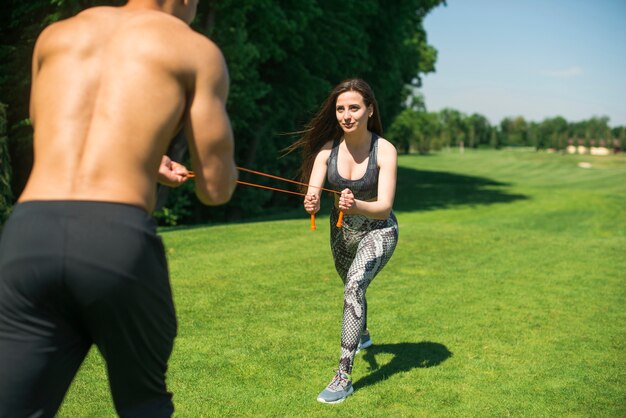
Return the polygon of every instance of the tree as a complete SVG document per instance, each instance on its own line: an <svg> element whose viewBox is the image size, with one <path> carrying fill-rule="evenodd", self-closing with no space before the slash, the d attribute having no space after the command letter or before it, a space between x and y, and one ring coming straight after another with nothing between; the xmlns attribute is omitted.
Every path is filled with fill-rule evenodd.
<svg viewBox="0 0 626 418"><path fill-rule="evenodd" d="M436 50L427 44L422 22L428 12L444 0L409 0L401 2L385 2L381 0L283 0L279 1L253 0L244 2L232 0L209 0L198 3L198 15L192 27L213 39L224 51L231 77L231 90L228 105L236 140L236 161L240 165L289 177L295 175L299 162L297 154L280 158L281 153L295 138L283 133L299 131L334 85L346 78L361 77L368 81L376 93L384 125L388 127L401 110L410 92L409 86L419 86L421 74L434 70ZM0 85L2 93L0 100L8 104L8 133L11 158L15 173L13 187L14 194L19 195L32 164L32 142L31 129L27 121L30 59L34 42L41 29L49 23L72 15L85 7L103 4L121 4L124 0L33 0L28 2L6 0L1 19ZM177 209L191 214L181 217L173 208L177 206L169 203L170 217L178 222L217 220L253 216L272 210L298 207L300 202L290 196L241 187L227 206L208 208L198 204L188 188L175 189L170 195L170 201L189 199L190 207Z"/></svg>
<svg viewBox="0 0 626 418"><path fill-rule="evenodd" d="M529 122L527 129L527 137L528 145L535 147L536 150L539 150L541 148L542 144L541 125L536 122Z"/></svg>
<svg viewBox="0 0 626 418"><path fill-rule="evenodd" d="M527 145L527 123L523 117L519 116L514 118L506 118L501 121L500 125L500 129L502 136L502 141L504 145L515 146L523 146Z"/></svg>
<svg viewBox="0 0 626 418"><path fill-rule="evenodd" d="M614 151L618 152L622 152L626 146L626 126L619 126L612 128L611 132L613 139L613 145Z"/></svg>
<svg viewBox="0 0 626 418"><path fill-rule="evenodd" d="M419 111L412 109L405 109L395 120L388 132L388 139L397 147L400 152L405 153L412 151L416 151L422 154L428 153L433 147L438 148L433 142L438 136L439 132L439 121L438 114Z"/></svg>
<svg viewBox="0 0 626 418"><path fill-rule="evenodd" d="M464 121L465 117L460 111L448 108L445 108L439 112L439 120L441 127L443 145L447 147L453 145L457 145L465 140L465 125Z"/></svg>
<svg viewBox="0 0 626 418"><path fill-rule="evenodd" d="M437 141L441 129L437 113L431 112L417 112L417 130L413 138L412 144L412 148L416 150L421 154L425 154L432 150L437 150L441 148L440 144Z"/></svg>
<svg viewBox="0 0 626 418"><path fill-rule="evenodd" d="M606 141L611 138L611 133L610 129L608 125L609 117L592 117L586 121L586 129L585 136L589 141L591 146L595 146L606 145Z"/></svg>
<svg viewBox="0 0 626 418"><path fill-rule="evenodd" d="M475 113L465 119L466 135L468 142L467 146L474 149L480 145L488 145L490 140L490 133L491 125L486 117L477 113Z"/></svg>
<svg viewBox="0 0 626 418"><path fill-rule="evenodd" d="M547 148L553 148L559 150L564 149L567 145L567 140L569 136L569 127L567 121L561 116L545 119L540 125L539 129L542 147Z"/></svg>
<svg viewBox="0 0 626 418"><path fill-rule="evenodd" d="M386 136L396 147L399 153L408 154L410 150L412 139L417 128L414 116L417 112L412 109L406 109L398 115L388 130Z"/></svg>

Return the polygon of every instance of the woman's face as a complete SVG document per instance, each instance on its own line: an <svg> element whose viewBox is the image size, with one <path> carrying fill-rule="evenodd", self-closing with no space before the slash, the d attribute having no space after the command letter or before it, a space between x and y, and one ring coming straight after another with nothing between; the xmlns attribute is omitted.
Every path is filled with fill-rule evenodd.
<svg viewBox="0 0 626 418"><path fill-rule="evenodd" d="M339 124L345 133L349 133L361 130L367 130L368 119L373 110L372 106L366 106L363 97L359 92L353 91L348 91L338 95L336 102L336 116Z"/></svg>

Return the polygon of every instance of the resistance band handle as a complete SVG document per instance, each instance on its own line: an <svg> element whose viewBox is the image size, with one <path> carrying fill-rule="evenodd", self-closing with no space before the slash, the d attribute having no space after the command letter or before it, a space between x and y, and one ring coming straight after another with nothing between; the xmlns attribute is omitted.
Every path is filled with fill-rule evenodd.
<svg viewBox="0 0 626 418"><path fill-rule="evenodd" d="M338 220L336 225L339 229L340 228L342 227L343 219L343 215L344 215L343 211L340 211L339 213Z"/></svg>
<svg viewBox="0 0 626 418"><path fill-rule="evenodd" d="M310 228L313 232L314 231L316 230L315 219L315 213L311 213L311 224Z"/></svg>

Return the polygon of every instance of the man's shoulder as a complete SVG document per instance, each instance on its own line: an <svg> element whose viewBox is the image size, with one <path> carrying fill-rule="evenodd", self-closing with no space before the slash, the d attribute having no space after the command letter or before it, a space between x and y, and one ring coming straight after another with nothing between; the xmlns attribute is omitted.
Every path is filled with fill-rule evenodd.
<svg viewBox="0 0 626 418"><path fill-rule="evenodd" d="M168 36L175 39L180 36L185 36L191 38L207 39L180 19L168 13L156 10L126 10L120 7L99 6L86 9L78 14L74 17L67 20L68 23L85 24L114 24L117 31L126 35L134 31L139 32L147 38L152 34L158 34Z"/></svg>
<svg viewBox="0 0 626 418"><path fill-rule="evenodd" d="M179 51L185 53L188 51L193 53L187 55L192 57L197 56L201 59L207 55L220 54L221 52L217 46L207 37L203 34L194 30L187 24L178 18L163 12L154 11L136 15L125 21L125 34L130 36L137 35L142 42L147 42L154 41L163 45L167 44Z"/></svg>
<svg viewBox="0 0 626 418"><path fill-rule="evenodd" d="M73 17L78 18L84 18L97 17L107 15L113 15L118 13L119 8L110 6L97 6L95 7L91 7L83 10L78 13Z"/></svg>
<svg viewBox="0 0 626 418"><path fill-rule="evenodd" d="M76 15L53 23L47 26L42 32L39 37L40 42L47 39L68 36L76 40L78 34L82 35L93 30L98 24L104 20L111 20L115 19L116 11L117 8L106 6L100 6L83 10Z"/></svg>

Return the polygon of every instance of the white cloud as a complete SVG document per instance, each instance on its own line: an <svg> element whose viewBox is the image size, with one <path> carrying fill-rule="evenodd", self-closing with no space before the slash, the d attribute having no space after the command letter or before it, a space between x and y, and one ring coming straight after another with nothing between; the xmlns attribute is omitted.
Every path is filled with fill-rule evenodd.
<svg viewBox="0 0 626 418"><path fill-rule="evenodd" d="M542 74L552 77L559 78L564 78L575 77L580 76L584 74L584 72L582 68L578 66L572 66L564 69L543 71Z"/></svg>

